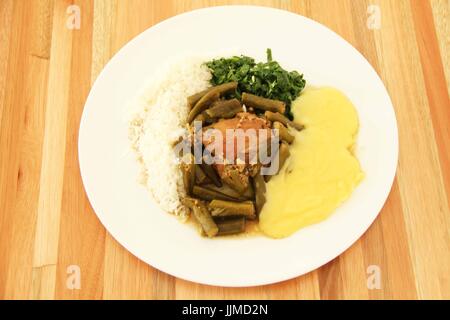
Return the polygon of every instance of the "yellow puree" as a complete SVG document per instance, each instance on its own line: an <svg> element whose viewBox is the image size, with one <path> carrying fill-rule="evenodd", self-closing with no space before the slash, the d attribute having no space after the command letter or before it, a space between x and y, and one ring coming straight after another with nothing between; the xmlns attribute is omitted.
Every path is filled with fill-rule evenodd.
<svg viewBox="0 0 450 320"><path fill-rule="evenodd" d="M357 113L351 102L338 90L331 88L308 89L298 98L294 101L292 108L295 118L305 126L304 130L295 133L295 140L289 149L291 154L278 175L271 178L266 187L266 202L261 212L259 225L261 230L270 237L279 238L287 237L301 228L324 220L344 201L348 198L354 189L362 179L364 175L357 160L352 152L359 126Z"/></svg>

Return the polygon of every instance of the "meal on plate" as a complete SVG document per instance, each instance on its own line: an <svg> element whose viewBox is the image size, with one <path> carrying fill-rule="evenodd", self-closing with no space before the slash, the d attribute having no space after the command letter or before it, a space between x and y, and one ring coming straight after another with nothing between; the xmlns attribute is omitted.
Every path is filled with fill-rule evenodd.
<svg viewBox="0 0 450 320"><path fill-rule="evenodd" d="M343 202L347 199L364 176L353 150L359 126L357 112L348 98L338 90L329 87L305 89L305 80L299 72L286 70L272 58L271 50L267 49L267 62L258 62L247 56L216 57L211 59L189 58L170 65L157 74L135 104L136 109L130 124L130 140L142 166L142 181L163 210L173 213L183 219L195 221L202 235L209 237L259 232L274 238L282 238L292 234L301 228L324 220Z"/></svg>

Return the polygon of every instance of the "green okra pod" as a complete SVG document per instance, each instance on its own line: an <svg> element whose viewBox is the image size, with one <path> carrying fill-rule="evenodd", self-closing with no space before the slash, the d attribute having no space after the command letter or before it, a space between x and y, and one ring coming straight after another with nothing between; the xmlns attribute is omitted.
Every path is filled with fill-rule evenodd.
<svg viewBox="0 0 450 320"><path fill-rule="evenodd" d="M283 113L285 112L286 106L284 102L279 100L268 99L245 92L242 95L242 100L243 102L247 107L251 107L255 109L260 109L260 110L276 112Z"/></svg>
<svg viewBox="0 0 450 320"><path fill-rule="evenodd" d="M254 205L252 201L245 201L241 202L218 200L212 200L208 205L210 210L213 217L220 217L242 215L249 219L255 219L255 209Z"/></svg>

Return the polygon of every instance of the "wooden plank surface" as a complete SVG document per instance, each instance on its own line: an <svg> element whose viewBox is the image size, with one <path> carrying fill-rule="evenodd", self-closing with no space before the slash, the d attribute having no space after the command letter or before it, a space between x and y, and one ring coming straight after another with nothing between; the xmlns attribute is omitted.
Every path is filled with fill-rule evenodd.
<svg viewBox="0 0 450 320"><path fill-rule="evenodd" d="M264 1L100 0L0 0L0 298L7 299L240 299L407 299L450 299L450 106L449 99L450 59L449 0L268 0ZM226 288L205 286L174 278L139 261L112 238L97 219L84 192L78 167L77 140L79 123L86 97L94 80L113 54L137 34L168 17L197 8L226 4L252 4L281 8L307 16L333 29L360 51L374 67L387 87L394 105L399 126L400 154L396 179L389 197L380 215L364 236L343 254L321 268L303 276L277 284L247 288ZM69 266L78 266L81 271L81 289L72 289L67 284ZM366 282L374 265L381 273L381 288L369 289ZM65 27L74 5L80 10L81 24L78 30ZM380 13L380 25L373 28L369 22L374 9Z"/></svg>

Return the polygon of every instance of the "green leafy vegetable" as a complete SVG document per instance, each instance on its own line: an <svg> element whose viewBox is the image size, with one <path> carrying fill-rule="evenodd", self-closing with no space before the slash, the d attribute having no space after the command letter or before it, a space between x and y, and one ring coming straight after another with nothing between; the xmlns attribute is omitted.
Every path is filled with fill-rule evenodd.
<svg viewBox="0 0 450 320"><path fill-rule="evenodd" d="M271 49L267 49L267 62L261 63L256 63L253 58L246 56L235 56L228 58L215 59L206 63L212 74L211 85L218 85L233 81L238 81L238 86L235 92L230 93L228 97L232 98L236 97L240 99L243 91L267 98L279 100L286 102L286 108L285 115L292 120L293 116L291 110L291 102L296 99L305 86L306 81L303 79L303 75L295 71L289 72L282 68L277 61L272 60L272 54Z"/></svg>

